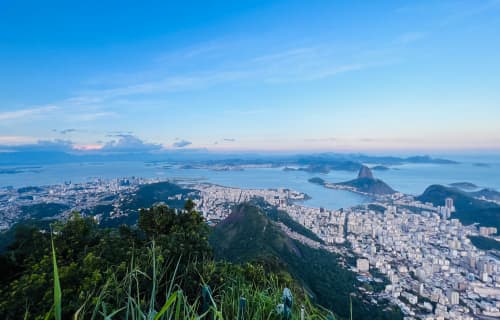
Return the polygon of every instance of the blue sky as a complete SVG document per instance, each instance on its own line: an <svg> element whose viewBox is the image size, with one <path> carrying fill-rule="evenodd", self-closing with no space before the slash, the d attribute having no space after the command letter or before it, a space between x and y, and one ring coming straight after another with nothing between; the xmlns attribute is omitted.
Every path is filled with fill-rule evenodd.
<svg viewBox="0 0 500 320"><path fill-rule="evenodd" d="M0 2L0 149L43 148L123 150L149 150L201 148L217 151L249 150L272 151L399 151L500 150L500 0L442 1L192 1L125 2L99 1L24 2L5 0Z"/></svg>

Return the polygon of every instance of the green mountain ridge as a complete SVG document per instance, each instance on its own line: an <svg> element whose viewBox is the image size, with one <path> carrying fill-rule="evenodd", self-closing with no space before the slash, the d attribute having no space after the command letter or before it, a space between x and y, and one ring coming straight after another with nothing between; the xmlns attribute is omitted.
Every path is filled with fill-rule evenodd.
<svg viewBox="0 0 500 320"><path fill-rule="evenodd" d="M443 206L447 197L454 199L454 205L456 210L451 217L458 219L464 224L467 225L475 223L478 223L483 226L495 227L500 230L500 206L492 202L474 198L472 193L468 193L457 188L448 187L440 185L430 185L421 196L415 197L418 201L431 203L435 206Z"/></svg>
<svg viewBox="0 0 500 320"><path fill-rule="evenodd" d="M236 207L231 215L218 225L211 236L215 256L219 258L225 258L234 262L246 262L257 256L263 257L277 255L285 251L300 257L300 252L293 242L280 230L278 226L269 219L265 215L258 207L250 205L242 205Z"/></svg>
<svg viewBox="0 0 500 320"><path fill-rule="evenodd" d="M403 319L400 310L383 303L376 305L372 304L370 295L359 291L360 284L356 278L356 274L348 270L345 262L341 256L322 249L314 249L288 237L275 222L271 221L264 211L254 205L244 204L235 207L233 213L224 221L215 227L210 237L210 242L214 250L214 254L217 259L240 263L251 261L261 263L269 268L290 273L308 292L314 301L327 308L335 311L341 318L349 318L349 297L353 293L353 319Z"/></svg>

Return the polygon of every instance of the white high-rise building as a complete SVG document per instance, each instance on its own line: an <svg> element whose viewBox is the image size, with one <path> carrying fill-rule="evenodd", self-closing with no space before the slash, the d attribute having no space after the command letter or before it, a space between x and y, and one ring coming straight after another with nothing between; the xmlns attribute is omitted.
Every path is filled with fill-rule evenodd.
<svg viewBox="0 0 500 320"><path fill-rule="evenodd" d="M451 305L458 305L459 303L459 293L456 291L450 290L448 293L448 299Z"/></svg>
<svg viewBox="0 0 500 320"><path fill-rule="evenodd" d="M445 199L445 206L448 210L449 208L449 212L453 212L455 211L453 199L449 197Z"/></svg>

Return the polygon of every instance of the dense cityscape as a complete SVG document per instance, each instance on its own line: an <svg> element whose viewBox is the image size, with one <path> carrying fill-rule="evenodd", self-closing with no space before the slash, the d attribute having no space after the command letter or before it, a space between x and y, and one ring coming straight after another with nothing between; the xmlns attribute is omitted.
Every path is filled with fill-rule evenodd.
<svg viewBox="0 0 500 320"><path fill-rule="evenodd" d="M0 320L34 319L219 320L500 320L500 0L338 1L271 0L261 1L4 1L0 0Z"/></svg>
<svg viewBox="0 0 500 320"><path fill-rule="evenodd" d="M308 195L288 189L241 189L191 181L181 181L182 185L197 192L173 195L163 200L184 200L191 196L196 199L196 207L210 224L214 225L223 220L230 214L234 205L258 199L287 212L293 219L312 231L322 240L323 244L295 233L281 224L282 228L292 237L310 246L318 247L347 256L354 254L356 258L356 265L350 267L358 273L360 282L380 282L380 277L386 277L390 282L381 293L373 294L373 299L388 299L400 307L409 319L472 319L476 316L487 317L500 317L500 265L497 254L477 249L471 242L469 236L479 235L488 237L497 234L496 228L479 227L475 225L465 226L453 217L454 207L452 199L443 199L442 206L436 207L431 204L416 201L413 196L398 193L388 196L376 196L371 204L336 210L308 207L300 204ZM109 204L114 208L109 214L109 220L131 213L121 211L120 203L135 193L140 186L160 182L160 179L123 178L110 180L97 179L91 182L78 184L68 183L43 187L11 188L0 188L1 229L5 230L20 220L30 218L28 208L33 205L47 203L56 203L63 206L56 218L67 218L72 211L84 212L98 205ZM97 222L102 219L102 213L94 216ZM376 269L376 276L372 275Z"/></svg>

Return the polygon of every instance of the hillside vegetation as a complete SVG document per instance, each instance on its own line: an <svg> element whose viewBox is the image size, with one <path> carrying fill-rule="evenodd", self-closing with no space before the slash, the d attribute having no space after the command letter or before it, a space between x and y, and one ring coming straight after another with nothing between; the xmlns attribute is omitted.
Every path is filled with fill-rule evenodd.
<svg viewBox="0 0 500 320"><path fill-rule="evenodd" d="M249 204L238 206L230 217L212 230L195 210L193 202L189 200L181 210L162 205L140 210L135 226L123 226L102 229L92 218L75 213L66 223L56 222L51 225L32 223L20 225L12 231L10 244L0 258L0 319L47 319L59 313L65 319L237 319L241 296L246 298L245 319L279 319L277 308L284 288L290 288L294 296L292 319L299 319L301 304L305 307L306 319L349 319L351 295L354 319L403 319L400 310L384 303L372 305L370 294L359 291L355 274L347 270L341 257L327 251L313 249L287 236L276 222L282 223L304 235L309 233L298 227L286 213L269 207L262 208ZM202 289L207 285L213 293L202 300Z"/></svg>
<svg viewBox="0 0 500 320"><path fill-rule="evenodd" d="M305 305L306 319L324 319L328 312L314 306L309 302L300 285L286 272L272 273L257 263L236 264L212 259L212 249L208 242L209 229L203 218L193 208L193 203L188 201L183 210L160 206L141 210L136 227L123 226L108 229L98 227L92 218L85 218L76 213L67 222L52 225L52 231L33 225L18 228L13 241L0 259L2 270L0 277L0 319L44 319L48 318L67 319L237 319L240 296L246 298L245 319L278 319L276 308L280 301L284 287L290 288L294 295L293 319L299 319L300 306ZM212 294L202 299L201 291L206 284L211 288Z"/></svg>
<svg viewBox="0 0 500 320"><path fill-rule="evenodd" d="M500 206L492 202L482 200L474 198L471 194L456 188L452 188L439 185L431 185L425 190L423 194L416 198L419 201L431 203L436 206L443 206L447 197L453 198L456 212L452 214L452 218L459 219L463 224L468 225L474 223L478 223L482 226L496 227L500 231Z"/></svg>
<svg viewBox="0 0 500 320"><path fill-rule="evenodd" d="M233 262L257 262L264 265L270 271L287 271L305 288L314 301L325 307L335 311L340 317L347 318L349 314L349 297L353 295L353 318L358 319L403 319L400 310L386 304L374 305L369 302L369 296L359 291L360 284L356 278L356 274L347 270L341 257L325 250L311 248L299 242L288 237L275 223L268 218L266 212L255 206L244 204L236 207L231 215L216 227L210 238L216 258Z"/></svg>

